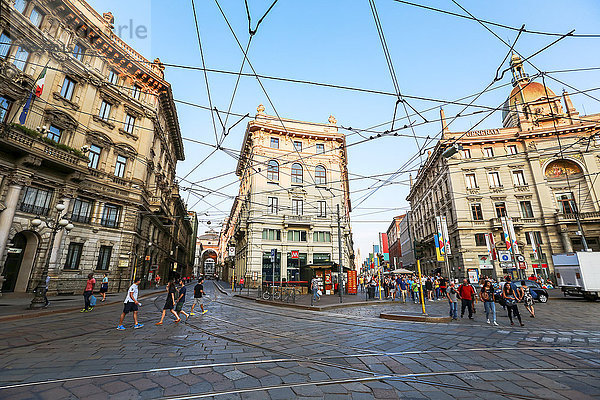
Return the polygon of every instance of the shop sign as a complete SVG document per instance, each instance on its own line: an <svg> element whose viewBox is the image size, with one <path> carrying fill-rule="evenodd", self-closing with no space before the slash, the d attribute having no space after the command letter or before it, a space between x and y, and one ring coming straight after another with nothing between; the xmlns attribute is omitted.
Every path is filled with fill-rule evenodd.
<svg viewBox="0 0 600 400"><path fill-rule="evenodd" d="M18 248L8 248L7 253L10 254L20 254L22 251L22 249Z"/></svg>
<svg viewBox="0 0 600 400"><path fill-rule="evenodd" d="M292 250L291 253L291 258L294 259L298 259L299 257L299 250Z"/></svg>
<svg viewBox="0 0 600 400"><path fill-rule="evenodd" d="M519 261L518 266L519 264L519 269L526 269L526 263L523 261Z"/></svg>
<svg viewBox="0 0 600 400"><path fill-rule="evenodd" d="M357 272L354 270L349 270L347 274L348 288L347 286L348 294L356 294L357 292Z"/></svg>

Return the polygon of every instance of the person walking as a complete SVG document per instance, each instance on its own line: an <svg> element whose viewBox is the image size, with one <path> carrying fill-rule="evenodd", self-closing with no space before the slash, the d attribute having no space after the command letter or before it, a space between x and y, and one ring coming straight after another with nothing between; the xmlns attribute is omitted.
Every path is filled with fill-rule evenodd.
<svg viewBox="0 0 600 400"><path fill-rule="evenodd" d="M434 281L435 301L440 300L440 286L439 277L436 277Z"/></svg>
<svg viewBox="0 0 600 400"><path fill-rule="evenodd" d="M163 308L161 318L159 322L154 325L162 325L167 309L176 317L175 324L181 321L177 313L173 309L176 303L176 297L177 291L175 286L175 282L172 280L168 282L166 290L167 288L167 293L168 292L165 304Z"/></svg>
<svg viewBox="0 0 600 400"><path fill-rule="evenodd" d="M155 278L155 288L158 289L160 284L161 279L159 275L157 274Z"/></svg>
<svg viewBox="0 0 600 400"><path fill-rule="evenodd" d="M203 290L203 286L204 280L203 278L200 278L194 288L194 301L191 308L190 315L193 316L195 315L194 310L196 306L199 306L201 310L201 314L208 312L204 309L203 304L203 300L202 298L205 294Z"/></svg>
<svg viewBox="0 0 600 400"><path fill-rule="evenodd" d="M447 284L447 282L444 277L440 277L439 280L440 295L442 296L446 296Z"/></svg>
<svg viewBox="0 0 600 400"><path fill-rule="evenodd" d="M102 295L102 299L101 302L104 302L106 298L106 293L108 290L108 274L106 273L104 273L104 277L103 277L100 290L100 294Z"/></svg>
<svg viewBox="0 0 600 400"><path fill-rule="evenodd" d="M137 277L129 288L126 297L124 301L124 307L120 317L119 323L116 330L125 330L123 323L125 317L129 312L133 313L134 324L133 328L136 329L143 327L145 325L138 322L138 307L142 304L138 302L138 288L141 278Z"/></svg>
<svg viewBox="0 0 600 400"><path fill-rule="evenodd" d="M427 292L427 296L428 300L433 301L433 293L434 295L433 288L433 283L431 279L431 277L428 277L425 283L425 288Z"/></svg>
<svg viewBox="0 0 600 400"><path fill-rule="evenodd" d="M528 312L529 312L531 318L535 318L534 302L529 288L526 284L525 280L521 280L520 294L520 298Z"/></svg>
<svg viewBox="0 0 600 400"><path fill-rule="evenodd" d="M415 279L412 283L411 287L413 296L414 302L416 305L419 301L419 290L420 282Z"/></svg>
<svg viewBox="0 0 600 400"><path fill-rule="evenodd" d="M518 308L518 304L519 298L511 283L507 282L503 286L502 297L504 298L507 310L508 310L508 315L511 325L514 325L513 314L516 316L521 326L525 326L522 322L520 314Z"/></svg>
<svg viewBox="0 0 600 400"><path fill-rule="evenodd" d="M81 310L81 312L88 312L93 310L93 308L90 304L90 297L92 296L94 287L96 282L96 281L93 276L93 273L90 273L87 280L85 289L83 293L84 301L84 309Z"/></svg>
<svg viewBox="0 0 600 400"><path fill-rule="evenodd" d="M317 278L316 277L312 279L311 284L311 289L313 293L313 301L317 301L320 300L319 289L319 283Z"/></svg>
<svg viewBox="0 0 600 400"><path fill-rule="evenodd" d="M364 291L364 277L361 275L359 278L359 287L362 294Z"/></svg>
<svg viewBox="0 0 600 400"><path fill-rule="evenodd" d="M487 321L488 324L498 325L496 321L496 314L494 298L494 289L492 285L491 281L487 280L483 283L480 294L481 301L484 303L484 307ZM490 314L493 317L490 321Z"/></svg>
<svg viewBox="0 0 600 400"><path fill-rule="evenodd" d="M458 294L455 288L454 283L450 283L450 287L449 289L445 291L445 296L447 297L449 304L449 315L452 319L453 320L457 320L457 296Z"/></svg>
<svg viewBox="0 0 600 400"><path fill-rule="evenodd" d="M241 277L239 281L240 291L241 292L242 292L244 288L244 284L245 282L244 277Z"/></svg>
<svg viewBox="0 0 600 400"><path fill-rule="evenodd" d="M182 314L186 316L186 322L190 315L183 311L183 307L185 303L187 289L185 285L185 281L181 278L179 282L180 286L178 293L179 294L175 308L175 312L177 313L179 319L181 319L180 314Z"/></svg>
<svg viewBox="0 0 600 400"><path fill-rule="evenodd" d="M406 303L407 297L407 283L405 279L406 278L401 278L399 283L399 287L401 291L402 299L403 297L403 302Z"/></svg>
<svg viewBox="0 0 600 400"><path fill-rule="evenodd" d="M465 309L468 309L468 315L469 319L473 319L472 299L475 293L474 288L469 284L467 279L463 279L463 283L459 286L458 291L459 298L461 299L461 318L464 318Z"/></svg>

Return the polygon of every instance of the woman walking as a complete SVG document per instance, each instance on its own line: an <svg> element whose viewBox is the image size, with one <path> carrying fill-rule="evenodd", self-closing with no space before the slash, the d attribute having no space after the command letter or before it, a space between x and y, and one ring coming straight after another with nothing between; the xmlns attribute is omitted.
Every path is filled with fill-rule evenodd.
<svg viewBox="0 0 600 400"><path fill-rule="evenodd" d="M163 308L161 318L159 322L154 325L162 325L167 311L168 310L176 317L175 324L181 321L178 315L174 310L174 308L176 301L177 290L175 286L175 282L172 280L170 280L167 285L167 292L168 292L165 304Z"/></svg>
<svg viewBox="0 0 600 400"><path fill-rule="evenodd" d="M525 326L522 322L520 314L518 308L518 304L519 298L513 289L512 285L508 282L506 282L503 287L502 296L504 298L506 306L508 310L508 316L512 326L513 324L514 326L513 315L516 316L521 326Z"/></svg>
<svg viewBox="0 0 600 400"><path fill-rule="evenodd" d="M496 321L496 313L494 299L494 290L490 280L485 280L480 292L480 296L481 300L484 304L484 306L487 322L488 324L492 324L496 326L498 325ZM490 313L492 317L492 320L490 320Z"/></svg>
<svg viewBox="0 0 600 400"><path fill-rule="evenodd" d="M84 301L84 309L81 310L81 312L88 312L93 310L93 308L90 304L90 297L92 296L94 287L96 281L93 276L93 273L90 273L87 280L85 289L83 293Z"/></svg>
<svg viewBox="0 0 600 400"><path fill-rule="evenodd" d="M104 272L104 276L101 285L100 292L102 296L102 298L101 302L104 302L106 298L106 293L108 290L108 274Z"/></svg>
<svg viewBox="0 0 600 400"><path fill-rule="evenodd" d="M521 300L524 304L525 307L530 314L530 318L535 318L534 302L529 288L526 284L525 280L521 280Z"/></svg>

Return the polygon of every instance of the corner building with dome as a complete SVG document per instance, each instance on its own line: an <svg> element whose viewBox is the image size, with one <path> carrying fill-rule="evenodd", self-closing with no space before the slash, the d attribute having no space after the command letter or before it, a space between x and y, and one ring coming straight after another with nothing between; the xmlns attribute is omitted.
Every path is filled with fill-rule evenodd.
<svg viewBox="0 0 600 400"><path fill-rule="evenodd" d="M513 55L510 62L513 88L503 107L503 128L450 133L441 110L443 136L418 172L407 197L412 209L412 233L415 240L424 243L425 253L421 266L426 272L433 272L437 269L453 278L476 276L525 278L533 274L555 281L552 254L584 250L585 244L592 250L600 252L600 207L598 201L600 193L600 140L599 136L600 114L582 115L576 110L567 91L557 96L549 87L534 81L526 74L520 57ZM446 216L451 253L444 262L437 260L433 235L438 231L435 216ZM453 144L457 150L451 157L448 150Z"/></svg>

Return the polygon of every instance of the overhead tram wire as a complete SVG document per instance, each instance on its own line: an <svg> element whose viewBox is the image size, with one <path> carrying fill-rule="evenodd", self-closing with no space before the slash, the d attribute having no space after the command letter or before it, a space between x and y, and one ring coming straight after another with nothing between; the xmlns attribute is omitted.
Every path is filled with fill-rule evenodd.
<svg viewBox="0 0 600 400"><path fill-rule="evenodd" d="M461 18L476 21L481 23L515 31L519 31L519 28L487 20L480 19L470 16L460 14L450 11L437 8L416 3L404 0L393 0L395 2L420 8ZM524 33L530 34L550 36L562 36L562 33L549 32L534 30L524 30ZM600 34L575 34L570 37L577 38L600 38Z"/></svg>

